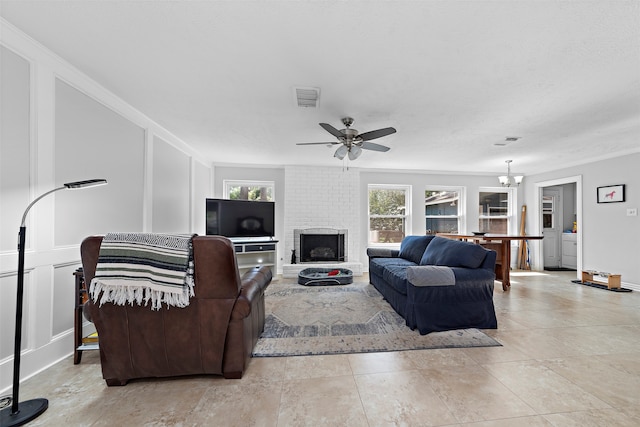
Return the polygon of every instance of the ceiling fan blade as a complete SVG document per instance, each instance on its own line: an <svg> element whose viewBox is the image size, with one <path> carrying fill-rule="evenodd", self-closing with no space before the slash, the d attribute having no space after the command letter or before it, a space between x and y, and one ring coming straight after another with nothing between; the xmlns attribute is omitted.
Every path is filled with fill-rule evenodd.
<svg viewBox="0 0 640 427"><path fill-rule="evenodd" d="M384 152L385 152L391 149L390 148L386 146L379 144L378 144L365 141L360 145L362 149L366 149L375 151Z"/></svg>
<svg viewBox="0 0 640 427"><path fill-rule="evenodd" d="M320 142L302 143L296 143L296 145L330 145L339 144L340 142L335 141L333 142Z"/></svg>
<svg viewBox="0 0 640 427"><path fill-rule="evenodd" d="M392 127L387 127L389 128L385 128L367 132L358 135L358 138L363 139L361 140L366 141L378 138L392 134L396 132L396 129Z"/></svg>
<svg viewBox="0 0 640 427"><path fill-rule="evenodd" d="M326 131L339 138L345 136L344 133L329 124L325 123L320 123L318 124L326 130Z"/></svg>

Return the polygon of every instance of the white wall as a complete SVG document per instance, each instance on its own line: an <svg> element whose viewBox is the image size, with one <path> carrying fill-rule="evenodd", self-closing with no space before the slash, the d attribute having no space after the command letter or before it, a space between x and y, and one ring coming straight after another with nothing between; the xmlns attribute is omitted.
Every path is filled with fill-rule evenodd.
<svg viewBox="0 0 640 427"><path fill-rule="evenodd" d="M210 163L179 139L60 59L2 19L0 45L0 85L2 92L0 112L0 320L0 393L4 393L12 384L14 327L17 274L17 235L22 214L28 203L36 197L67 182L95 178L106 178L110 185L75 191L61 191L44 198L28 213L27 226L21 372L23 380L73 352L74 271L80 264L79 244L84 236L114 231L199 232L204 229L204 199L212 193Z"/></svg>
<svg viewBox="0 0 640 427"><path fill-rule="evenodd" d="M278 267L274 273L282 273L282 266L289 256L285 252L284 224L285 212L285 172L283 167L271 167L267 166L261 167L252 166L250 167L240 166L219 165L214 167L214 188L213 197L218 198L223 198L224 194L224 181L228 180L243 181L241 180L254 181L270 181L274 182L275 215L275 239L279 241L277 245ZM202 225L204 229L204 215L205 207L203 198L201 210L203 214Z"/></svg>
<svg viewBox="0 0 640 427"><path fill-rule="evenodd" d="M311 227L345 228L349 230L349 261L362 263L365 271L369 270L366 252L368 244L368 184L381 184L409 185L412 189L413 208L409 234L425 234L424 207L422 203L425 189L431 186L446 186L461 187L466 195L463 217L464 224L461 232L469 232L478 228L478 193L481 186L498 188L496 175L459 175L410 171L367 170L351 167L347 170L340 167L323 167L291 166L271 168L265 167L228 166L215 167L215 197L223 197L223 180L276 181L276 237L279 241L278 248L278 273L282 273L282 265L289 262L293 245L293 229ZM522 199L521 189L517 189L515 204L520 208Z"/></svg>
<svg viewBox="0 0 640 427"><path fill-rule="evenodd" d="M581 250L583 255L581 268L622 274L622 283L640 289L640 216L627 216L626 211L631 208L640 209L640 175L637 170L640 163L640 152L620 157L527 177L525 181L525 202L532 206L536 203L537 194L535 190L536 185L569 177L580 177L582 181L582 192L579 197L582 201L581 211L582 219L578 224L582 234ZM598 204L596 198L597 187L618 184L626 184L626 202L620 203ZM539 212L528 211L528 223L540 222Z"/></svg>
<svg viewBox="0 0 640 427"><path fill-rule="evenodd" d="M479 212L479 194L480 188L491 188L502 189L498 184L497 176L489 175L469 175L434 173L414 171L395 172L391 171L362 171L360 179L361 188L360 203L365 216L361 224L363 238L361 246L364 249L360 257L367 262L366 253L368 230L368 225L366 217L368 210L368 184L385 184L410 185L412 189L412 195L411 230L408 230L408 234L421 235L425 234L424 191L430 187L460 187L463 193L462 200L462 224L460 232L467 233L478 230ZM518 188L513 203L520 208L522 199L520 188ZM519 223L519 217L515 219ZM518 224L514 224L516 230Z"/></svg>
<svg viewBox="0 0 640 427"><path fill-rule="evenodd" d="M347 241L347 261L352 262L363 262L360 258L361 232L361 219L363 215L359 201L360 197L360 179L359 172L355 168L289 166L285 168L285 200L286 214L284 218L284 226L285 252L290 262L291 252L294 248L294 229L319 228L344 229L348 230Z"/></svg>

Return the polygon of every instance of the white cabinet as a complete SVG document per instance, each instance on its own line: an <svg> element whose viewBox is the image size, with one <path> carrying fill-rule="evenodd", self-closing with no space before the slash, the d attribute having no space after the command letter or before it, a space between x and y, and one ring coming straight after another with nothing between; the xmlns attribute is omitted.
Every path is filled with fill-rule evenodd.
<svg viewBox="0 0 640 427"><path fill-rule="evenodd" d="M576 269L577 267L577 234L573 233L563 233L562 236L562 258L561 256L562 267Z"/></svg>
<svg viewBox="0 0 640 427"><path fill-rule="evenodd" d="M275 275L277 260L277 254L276 250L278 241L274 240L257 241L255 240L243 241L233 240L238 266L241 275L245 272L257 266L264 265L271 267L273 274Z"/></svg>

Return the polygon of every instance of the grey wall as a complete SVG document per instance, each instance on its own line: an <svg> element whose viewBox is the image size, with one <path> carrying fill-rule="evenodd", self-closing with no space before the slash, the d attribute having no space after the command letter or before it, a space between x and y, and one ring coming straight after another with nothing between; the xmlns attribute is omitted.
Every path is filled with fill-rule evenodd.
<svg viewBox="0 0 640 427"><path fill-rule="evenodd" d="M188 155L175 148L162 139L155 137L153 143L153 162L152 231L160 233L188 233L190 229L190 163Z"/></svg>
<svg viewBox="0 0 640 427"><path fill-rule="evenodd" d="M112 231L167 232L197 232L204 229L204 198L212 194L210 162L166 130L13 28L6 26L0 34L0 133L0 365L0 394L11 388L17 273L17 235L22 213L32 199L67 182L96 178L107 178L109 185L86 189L60 191L43 198L30 210L27 220L21 375L24 379L70 354L73 348L74 271L80 264L79 246L84 236ZM85 333L91 329L91 324L85 323Z"/></svg>
<svg viewBox="0 0 640 427"><path fill-rule="evenodd" d="M577 206L582 213L582 222L577 225L582 231L583 269L595 270L621 274L623 283L640 286L640 226L640 216L627 216L626 210L632 208L640 209L640 175L637 168L640 163L640 153L632 153L628 155L527 177L525 183L525 202L533 206L537 195L533 186L539 183L577 176L582 178L582 206ZM618 184L626 184L626 201L622 203L598 204L596 198L596 187ZM537 212L529 211L528 222L534 222L539 220Z"/></svg>
<svg viewBox="0 0 640 427"><path fill-rule="evenodd" d="M29 186L29 166L31 162L30 131L30 63L4 46L0 46L0 74L3 84L0 85L0 118L2 126L0 126L0 192L2 196L0 207L0 251L8 251L15 250L17 242L17 232L22 214L29 202L29 194L20 190ZM15 236L12 240L9 236Z"/></svg>
<svg viewBox="0 0 640 427"><path fill-rule="evenodd" d="M80 191L66 191L55 194L55 244L59 246L76 244L88 235L113 231L130 231L143 230L144 158L145 130L119 114L66 83L56 78L55 91L55 162L54 167L56 187L68 182L97 178L107 179L108 185Z"/></svg>

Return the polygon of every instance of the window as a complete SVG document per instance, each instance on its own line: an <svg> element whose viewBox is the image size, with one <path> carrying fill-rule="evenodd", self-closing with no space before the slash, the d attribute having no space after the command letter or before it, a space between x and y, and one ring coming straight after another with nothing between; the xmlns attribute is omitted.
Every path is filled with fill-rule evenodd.
<svg viewBox="0 0 640 427"><path fill-rule="evenodd" d="M462 189L451 189L431 187L425 190L425 195L424 199L425 207L425 228L426 234L447 233L457 233L461 228L461 216L463 199L462 194Z"/></svg>
<svg viewBox="0 0 640 427"><path fill-rule="evenodd" d="M479 231L494 234L508 234L513 233L512 225L514 214L513 198L514 190L510 189L503 189L481 188L479 194Z"/></svg>
<svg viewBox="0 0 640 427"><path fill-rule="evenodd" d="M228 199L235 200L268 201L274 201L274 183L271 181L230 181L224 180L224 197Z"/></svg>
<svg viewBox="0 0 640 427"><path fill-rule="evenodd" d="M555 208L554 197L550 196L543 196L543 228L554 228L554 214Z"/></svg>
<svg viewBox="0 0 640 427"><path fill-rule="evenodd" d="M373 185L369 185L369 244L399 244L405 236L410 230L408 230L410 206L410 186Z"/></svg>

